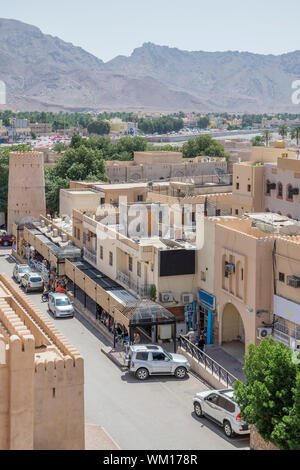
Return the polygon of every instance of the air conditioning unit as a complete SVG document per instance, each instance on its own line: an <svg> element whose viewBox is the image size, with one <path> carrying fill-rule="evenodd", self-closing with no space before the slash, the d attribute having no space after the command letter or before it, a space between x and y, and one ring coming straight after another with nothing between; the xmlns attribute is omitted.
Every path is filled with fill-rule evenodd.
<svg viewBox="0 0 300 470"><path fill-rule="evenodd" d="M272 335L272 328L261 327L259 328L258 329L258 337L259 339L268 338Z"/></svg>
<svg viewBox="0 0 300 470"><path fill-rule="evenodd" d="M185 304L189 304L193 302L194 298L193 294L189 293L183 293L182 296L182 302Z"/></svg>
<svg viewBox="0 0 300 470"><path fill-rule="evenodd" d="M288 279L288 285L291 287L296 288L300 288L300 278L295 276L290 276Z"/></svg>
<svg viewBox="0 0 300 470"><path fill-rule="evenodd" d="M160 301L163 302L172 302L174 299L173 294L169 292L165 292L163 293L164 292L160 293Z"/></svg>
<svg viewBox="0 0 300 470"><path fill-rule="evenodd" d="M290 347L292 350L300 353L300 340L296 340L295 338L290 337Z"/></svg>
<svg viewBox="0 0 300 470"><path fill-rule="evenodd" d="M225 272L229 274L234 274L235 272L235 265L232 263L226 263L225 266Z"/></svg>

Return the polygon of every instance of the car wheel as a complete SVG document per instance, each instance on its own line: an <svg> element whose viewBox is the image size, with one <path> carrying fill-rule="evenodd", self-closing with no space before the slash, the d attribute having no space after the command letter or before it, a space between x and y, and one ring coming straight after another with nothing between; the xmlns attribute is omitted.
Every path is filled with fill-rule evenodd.
<svg viewBox="0 0 300 470"><path fill-rule="evenodd" d="M174 375L175 375L176 378L183 379L185 378L187 372L185 368L183 367L178 367L175 371Z"/></svg>
<svg viewBox="0 0 300 470"><path fill-rule="evenodd" d="M147 379L149 375L149 371L145 368L141 368L137 370L135 376L136 374L136 377L140 380L145 380Z"/></svg>
<svg viewBox="0 0 300 470"><path fill-rule="evenodd" d="M224 421L223 425L223 429L226 436L226 437L230 438L234 437L235 434L232 430L232 428L230 422L226 420L227 421Z"/></svg>
<svg viewBox="0 0 300 470"><path fill-rule="evenodd" d="M202 407L201 406L199 402L195 402L194 405L194 411L197 417L203 417Z"/></svg>

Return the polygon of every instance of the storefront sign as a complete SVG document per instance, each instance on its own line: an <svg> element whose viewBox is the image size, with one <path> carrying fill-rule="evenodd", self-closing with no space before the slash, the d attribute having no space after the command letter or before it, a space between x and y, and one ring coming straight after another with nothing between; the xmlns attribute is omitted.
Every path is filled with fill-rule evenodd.
<svg viewBox="0 0 300 470"><path fill-rule="evenodd" d="M215 309L215 296L212 295L208 293L203 290L199 289L198 292L199 300L200 304L204 305L204 306L210 310L214 311Z"/></svg>

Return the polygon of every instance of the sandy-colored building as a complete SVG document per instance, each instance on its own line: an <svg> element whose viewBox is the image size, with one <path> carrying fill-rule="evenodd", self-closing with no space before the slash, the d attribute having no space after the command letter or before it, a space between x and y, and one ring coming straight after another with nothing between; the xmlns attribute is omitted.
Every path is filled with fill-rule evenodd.
<svg viewBox="0 0 300 470"><path fill-rule="evenodd" d="M181 152L152 151L154 152L134 152L134 161L127 161L123 162L115 161L106 161L106 173L108 178L111 183L118 182L126 182L143 180L147 181L198 176L201 175L214 175L215 169L219 170L225 174L227 173L227 163L225 159L208 157L197 157L193 159L184 159Z"/></svg>
<svg viewBox="0 0 300 470"><path fill-rule="evenodd" d="M84 362L80 354L54 326L48 318L28 298L7 275L1 273L0 278L0 450L83 450L85 445L84 426Z"/></svg>
<svg viewBox="0 0 300 470"><path fill-rule="evenodd" d="M241 358L250 343L258 344L258 328L264 326L263 322L270 323L270 313L272 309L272 284L273 280L272 269L272 251L274 247L273 235L264 233L253 225L250 219L236 219L234 220L221 221L216 224L215 235L215 257L214 280L214 290L216 298L215 339L219 344L236 342L241 344Z"/></svg>
<svg viewBox="0 0 300 470"><path fill-rule="evenodd" d="M45 188L44 171L44 160L43 153L39 152L11 152L9 160L8 206L8 232L12 233L13 223L24 217L38 217L42 215L46 216Z"/></svg>

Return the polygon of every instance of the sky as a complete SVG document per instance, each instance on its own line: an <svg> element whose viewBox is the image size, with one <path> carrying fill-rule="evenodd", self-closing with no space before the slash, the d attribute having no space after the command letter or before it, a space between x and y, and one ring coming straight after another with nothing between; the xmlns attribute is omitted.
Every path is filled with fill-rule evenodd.
<svg viewBox="0 0 300 470"><path fill-rule="evenodd" d="M300 0L222 0L103 0L51 0L47 2L39 0L0 0L0 17L16 19L39 27L44 33L53 35L83 48L106 62L118 55L129 56L135 48L140 47L145 41L186 50L224 51L225 50L246 51L265 54L279 54L300 49L299 38Z"/></svg>

